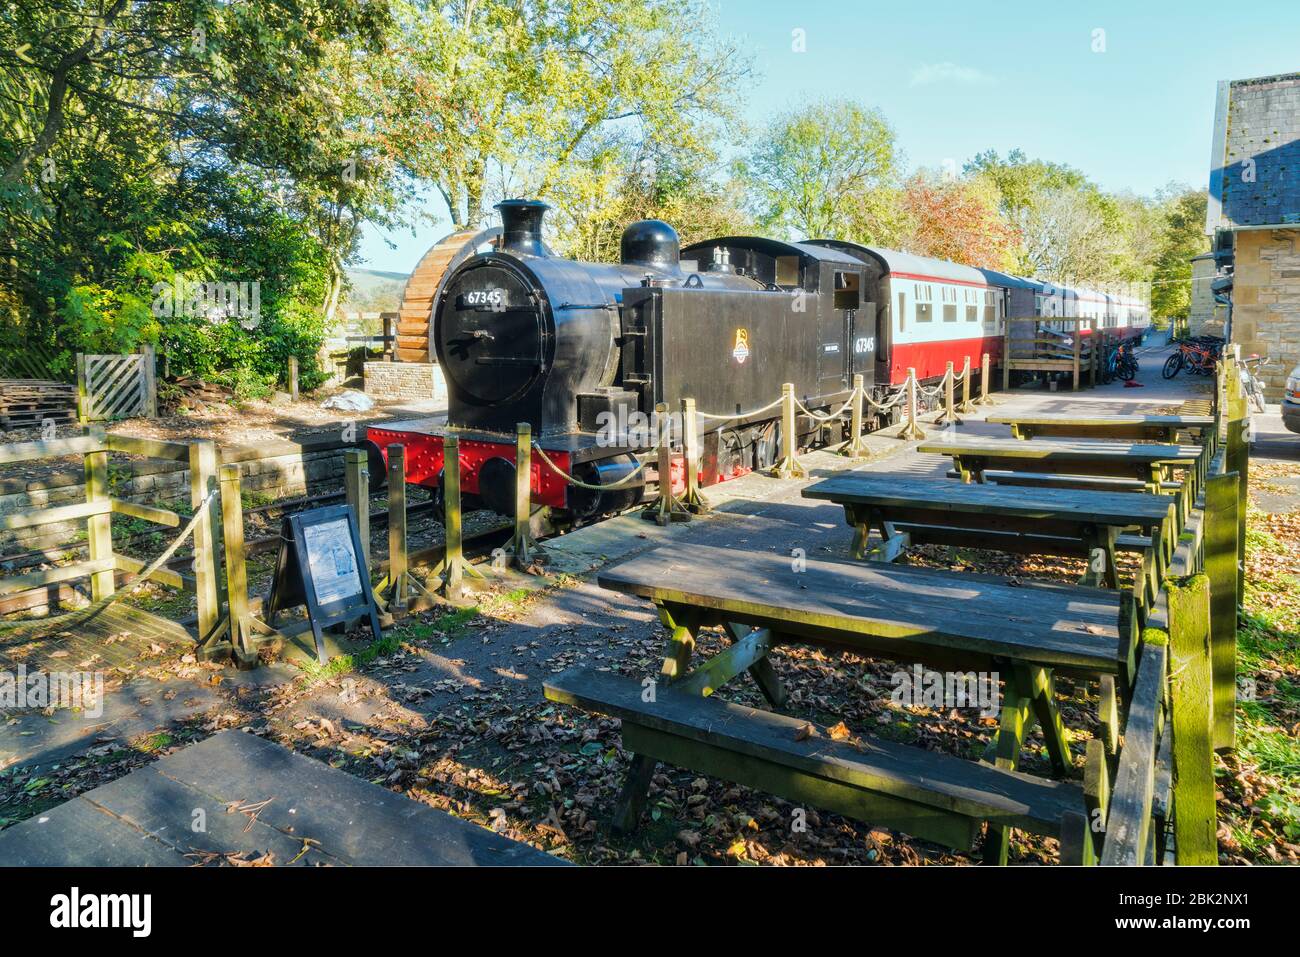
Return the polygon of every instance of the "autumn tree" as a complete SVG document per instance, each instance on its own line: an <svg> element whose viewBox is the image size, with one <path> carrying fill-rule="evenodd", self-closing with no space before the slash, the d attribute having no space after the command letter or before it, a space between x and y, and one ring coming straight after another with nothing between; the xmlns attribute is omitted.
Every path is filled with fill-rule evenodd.
<svg viewBox="0 0 1300 957"><path fill-rule="evenodd" d="M907 251L972 266L1009 271L1015 267L1019 232L1003 218L998 206L999 195L996 187L984 177L951 178L946 180L923 171L910 179L901 194L900 205L908 221L909 234L902 244Z"/></svg>

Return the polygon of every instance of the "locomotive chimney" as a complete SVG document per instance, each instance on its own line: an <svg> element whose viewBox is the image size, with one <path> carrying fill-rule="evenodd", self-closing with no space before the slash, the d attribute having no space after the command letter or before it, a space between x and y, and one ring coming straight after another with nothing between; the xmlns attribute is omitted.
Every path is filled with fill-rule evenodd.
<svg viewBox="0 0 1300 957"><path fill-rule="evenodd" d="M627 265L650 266L667 271L674 271L680 269L680 249L678 233L671 226L661 220L642 220L630 224L624 231L621 238L621 262Z"/></svg>
<svg viewBox="0 0 1300 957"><path fill-rule="evenodd" d="M493 207L501 214L503 232L501 248L506 251L537 256L547 256L547 250L542 240L541 228L544 214L550 207L545 203L537 200L507 199Z"/></svg>

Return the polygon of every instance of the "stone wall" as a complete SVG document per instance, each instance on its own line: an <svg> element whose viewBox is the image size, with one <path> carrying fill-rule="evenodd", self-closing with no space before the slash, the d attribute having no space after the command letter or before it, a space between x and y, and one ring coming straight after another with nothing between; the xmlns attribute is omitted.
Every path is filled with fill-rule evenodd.
<svg viewBox="0 0 1300 957"><path fill-rule="evenodd" d="M343 450L352 446L339 440L319 440L301 443L284 441L254 448L226 447L220 451L221 464L238 464L246 501L267 501L340 491L343 487ZM128 461L110 459L109 480L111 494L117 498L165 507L190 500L190 474L188 468L175 463L153 460ZM82 472L78 467L36 479L0 478L0 515L23 510L48 508L85 501L85 489ZM51 549L51 558L59 558L59 547L85 542L85 519L64 523L0 532L0 549L7 553L43 548ZM165 538L174 530L156 525ZM122 516L114 516L114 522L125 520Z"/></svg>
<svg viewBox="0 0 1300 957"><path fill-rule="evenodd" d="M377 401L431 401L445 405L447 396L445 383L439 365L430 363L384 362L366 362L364 368L365 393Z"/></svg>
<svg viewBox="0 0 1300 957"><path fill-rule="evenodd" d="M1192 260L1192 284L1191 303L1189 315L1189 330L1192 335L1224 335L1226 307L1216 303L1211 285L1216 275L1216 264L1211 256L1198 256Z"/></svg>
<svg viewBox="0 0 1300 957"><path fill-rule="evenodd" d="M1276 230L1238 231L1235 236L1235 264L1232 323L1232 340L1240 344L1243 355L1268 355L1272 360L1263 373L1269 401L1279 401L1287 374L1300 360L1300 230Z"/></svg>

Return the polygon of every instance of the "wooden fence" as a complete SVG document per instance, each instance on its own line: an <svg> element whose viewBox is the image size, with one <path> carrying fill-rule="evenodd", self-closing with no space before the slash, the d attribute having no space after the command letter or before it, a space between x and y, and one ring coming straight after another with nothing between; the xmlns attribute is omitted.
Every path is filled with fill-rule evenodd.
<svg viewBox="0 0 1300 957"><path fill-rule="evenodd" d="M138 354L118 355L77 355L78 418L83 423L105 421L142 416L157 417L156 357L152 347L144 346Z"/></svg>
<svg viewBox="0 0 1300 957"><path fill-rule="evenodd" d="M191 478L191 506L197 510L217 491L217 450L210 440L179 443L107 434L100 428L91 428L83 436L0 446L0 466L77 455L83 456L86 479L86 501L77 504L12 512L0 517L0 528L11 529L86 520L87 560L0 578L0 596L14 596L88 577L93 601L114 594L117 574L138 575L147 568L147 562L114 551L111 520L115 514L178 530L187 520L175 511L114 497L109 482L109 454L120 453L187 464ZM221 529L219 509L214 500L193 532L193 575L161 567L150 576L161 584L196 594L199 640L207 639L218 631L224 588L219 576Z"/></svg>

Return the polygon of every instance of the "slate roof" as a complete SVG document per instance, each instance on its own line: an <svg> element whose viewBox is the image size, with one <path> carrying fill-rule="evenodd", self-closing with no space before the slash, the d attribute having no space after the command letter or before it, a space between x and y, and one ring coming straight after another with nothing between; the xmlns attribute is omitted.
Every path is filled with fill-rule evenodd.
<svg viewBox="0 0 1300 957"><path fill-rule="evenodd" d="M1206 230L1287 225L1300 226L1300 72L1275 76L1220 82L1217 101Z"/></svg>

